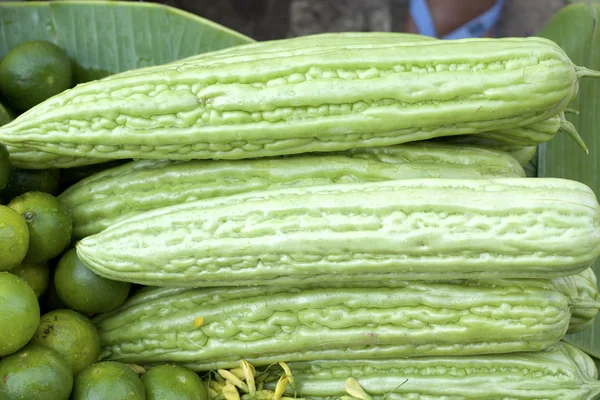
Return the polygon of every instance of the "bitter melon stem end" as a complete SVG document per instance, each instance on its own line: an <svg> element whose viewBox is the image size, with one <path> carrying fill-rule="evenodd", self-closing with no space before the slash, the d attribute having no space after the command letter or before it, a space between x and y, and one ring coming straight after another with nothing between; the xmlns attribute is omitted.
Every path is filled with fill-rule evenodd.
<svg viewBox="0 0 600 400"><path fill-rule="evenodd" d="M562 111L565 113L573 114L575 115L579 115L581 111L570 108L566 108Z"/></svg>
<svg viewBox="0 0 600 400"><path fill-rule="evenodd" d="M569 134L582 149L589 155L589 150L585 143L577 131L574 125L564 117L564 114L561 114L561 124L560 129L565 132Z"/></svg>
<svg viewBox="0 0 600 400"><path fill-rule="evenodd" d="M579 78L581 77L585 77L600 78L600 71L593 70L582 66L576 66L575 68L577 77Z"/></svg>

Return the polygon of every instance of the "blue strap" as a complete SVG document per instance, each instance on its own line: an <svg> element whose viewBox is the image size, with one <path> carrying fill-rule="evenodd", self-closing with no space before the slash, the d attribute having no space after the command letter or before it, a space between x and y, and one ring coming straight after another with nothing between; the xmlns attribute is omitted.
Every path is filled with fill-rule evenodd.
<svg viewBox="0 0 600 400"><path fill-rule="evenodd" d="M427 3L426 0L410 0L409 7L409 12L413 19L415 23L420 34L432 37L438 37L437 32L434 21Z"/></svg>
<svg viewBox="0 0 600 400"><path fill-rule="evenodd" d="M443 37L443 39L458 39L476 37L481 37L496 25L500 17L504 0L497 0L493 6L477 17ZM438 38L434 22L426 0L410 0L409 11L418 29L420 34Z"/></svg>

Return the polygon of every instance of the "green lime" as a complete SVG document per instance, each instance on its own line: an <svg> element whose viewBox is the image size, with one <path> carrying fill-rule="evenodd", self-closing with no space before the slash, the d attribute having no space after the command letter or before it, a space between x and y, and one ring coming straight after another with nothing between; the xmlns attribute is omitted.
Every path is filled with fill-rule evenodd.
<svg viewBox="0 0 600 400"><path fill-rule="evenodd" d="M131 400L145 400L145 391L144 386L136 373L130 367L125 364L109 361L94 364L88 367L79 374L75 376L71 400L104 400L108 399Z"/></svg>
<svg viewBox="0 0 600 400"><path fill-rule="evenodd" d="M7 202L22 194L35 191L48 193L56 196L59 192L59 185L60 173L59 169L35 170L31 170L12 168L6 188L0 191L0 196Z"/></svg>
<svg viewBox="0 0 600 400"><path fill-rule="evenodd" d="M1 360L0 365L0 399L15 400L69 400L73 385L73 375L69 364L61 354L52 349L37 345L29 345L16 353Z"/></svg>
<svg viewBox="0 0 600 400"><path fill-rule="evenodd" d="M32 288L38 298L45 292L48 286L50 273L48 263L44 262L42 263L22 263L16 267L11 269L9 272L18 276L27 282Z"/></svg>
<svg viewBox="0 0 600 400"><path fill-rule="evenodd" d="M194 372L184 367L168 364L154 366L143 375L141 379L146 391L146 400L208 400L208 394L206 386L199 376Z"/></svg>
<svg viewBox="0 0 600 400"><path fill-rule="evenodd" d="M34 334L40 321L40 311L38 301L31 287L22 279L8 272L0 272L0 357L12 354L27 344Z"/></svg>
<svg viewBox="0 0 600 400"><path fill-rule="evenodd" d="M4 189L8 183L12 168L11 167L8 151L4 145L0 144L0 190Z"/></svg>
<svg viewBox="0 0 600 400"><path fill-rule="evenodd" d="M11 200L8 204L9 207L21 214L27 224L29 232L29 248L24 261L37 263L47 261L60 255L66 247L70 244L73 225L73 221L68 209L55 197L47 193L39 192L28 192Z"/></svg>
<svg viewBox="0 0 600 400"><path fill-rule="evenodd" d="M51 42L40 40L22 42L10 50L0 62L0 92L9 105L18 111L25 111L53 96L71 87L73 78L72 66L68 56L61 48Z"/></svg>
<svg viewBox="0 0 600 400"><path fill-rule="evenodd" d="M42 316L36 332L30 342L52 348L64 355L71 367L74 375L76 375L91 364L98 362L101 348L99 335L95 326L89 318L75 311L66 309L50 311Z"/></svg>
<svg viewBox="0 0 600 400"><path fill-rule="evenodd" d="M94 273L81 262L77 256L75 249L71 249L65 253L59 262L55 274L54 280L57 293L60 299L70 308L86 314L92 314L110 311L120 306L127 298L131 287L130 283L116 281L104 278Z"/></svg>
<svg viewBox="0 0 600 400"><path fill-rule="evenodd" d="M23 260L28 251L29 243L29 234L27 225L19 213L8 207L0 205L0 271L5 271L13 268L19 265Z"/></svg>

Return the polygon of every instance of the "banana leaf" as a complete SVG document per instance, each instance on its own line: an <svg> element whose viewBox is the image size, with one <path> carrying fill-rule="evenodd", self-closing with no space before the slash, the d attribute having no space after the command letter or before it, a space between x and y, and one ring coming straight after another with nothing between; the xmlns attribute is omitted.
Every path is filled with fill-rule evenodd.
<svg viewBox="0 0 600 400"><path fill-rule="evenodd" d="M161 64L197 54L252 42L251 38L192 14L164 5L140 2L102 1L73 1L29 2L0 2L0 58L21 41L41 39L51 41L63 48L74 62L76 82L84 82L131 69Z"/></svg>
<svg viewBox="0 0 600 400"><path fill-rule="evenodd" d="M575 126L591 152L587 156L567 134L559 135L549 142L538 147L537 173L538 177L558 177L579 181L591 187L600 198L600 79L581 78L578 96L568 107L578 111L578 115L573 114L566 116ZM563 48L575 64L600 71L600 33L597 26L600 21L600 4L587 1L570 4L558 11L538 35L553 40ZM596 358L600 358L600 317L597 317L593 326L583 332L573 335L567 335L566 340L582 349ZM596 262L594 270L600 278L600 262Z"/></svg>

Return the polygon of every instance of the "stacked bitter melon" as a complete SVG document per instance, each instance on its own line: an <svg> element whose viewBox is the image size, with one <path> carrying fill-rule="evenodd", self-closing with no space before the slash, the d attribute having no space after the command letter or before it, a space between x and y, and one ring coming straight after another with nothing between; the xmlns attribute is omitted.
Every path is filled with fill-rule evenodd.
<svg viewBox="0 0 600 400"><path fill-rule="evenodd" d="M37 169L55 161L64 166L92 164L102 160L134 158L130 163L92 175L65 191L59 198L73 213L77 255L92 271L107 278L146 285L118 309L94 317L103 342L103 359L139 364L176 363L211 374L210 393L214 399L301 397L319 399L591 399L600 393L598 375L590 356L561 341L565 334L589 329L600 307L596 276L590 267L600 255L600 206L594 191L577 181L526 177L522 166L533 156L537 144L549 140L562 129L585 146L563 114L577 92L577 77L600 74L574 65L556 43L540 38L437 40L394 34L342 33L256 43L204 54L167 64L126 72L75 87L37 106L0 129L0 141L12 147L15 160ZM273 375L273 363L284 367Z"/></svg>
<svg viewBox="0 0 600 400"><path fill-rule="evenodd" d="M243 399L298 399L300 395L305 399L356 399L360 400L383 399L478 399L486 400L509 399L525 399L570 400L593 399L600 391L596 368L592 360L581 351L567 343L561 343L546 352L516 353L505 355L422 357L407 359L359 360L325 360L317 362L304 362L280 363L264 369L255 369L243 360L238 368L220 369L211 374L208 379L211 397L215 399L231 398L230 393L238 394Z"/></svg>

